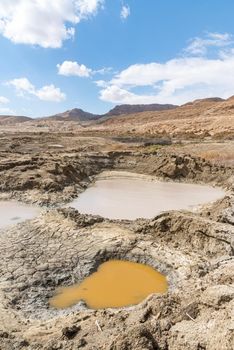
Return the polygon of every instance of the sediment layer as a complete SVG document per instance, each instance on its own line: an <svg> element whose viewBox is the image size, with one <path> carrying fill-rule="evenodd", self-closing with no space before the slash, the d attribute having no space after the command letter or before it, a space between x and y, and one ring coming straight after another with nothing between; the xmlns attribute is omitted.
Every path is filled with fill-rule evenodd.
<svg viewBox="0 0 234 350"><path fill-rule="evenodd" d="M160 150L151 154L139 152L64 152L37 154L4 154L0 160L1 198L15 198L44 206L44 210L39 217L0 231L0 350L25 349L35 350L76 349L140 350L145 349L180 350L185 349L231 350L233 342L233 329L232 318L234 289L233 280L234 221L233 168L214 164L203 159L181 154L171 154ZM162 179L198 183L208 183L221 186L227 190L225 198L205 206L195 213L184 211L174 211L162 214L151 220L108 220L98 216L82 215L72 208L51 208L71 200L86 188L101 171L113 169L151 175ZM153 295L137 306L122 309L88 310L83 302L66 310L57 310L49 308L49 299L58 287L76 284L98 268L99 264L110 259L122 259L149 264L167 276L170 290L164 295Z"/></svg>

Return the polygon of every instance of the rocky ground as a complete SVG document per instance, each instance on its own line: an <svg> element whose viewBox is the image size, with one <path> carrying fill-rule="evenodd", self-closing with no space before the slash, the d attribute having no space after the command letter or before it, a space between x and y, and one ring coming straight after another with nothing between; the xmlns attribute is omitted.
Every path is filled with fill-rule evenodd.
<svg viewBox="0 0 234 350"><path fill-rule="evenodd" d="M35 350L79 349L140 350L149 349L172 350L231 350L234 346L233 302L234 292L233 276L234 226L234 170L232 165L197 157L194 151L194 145L155 147L138 144L128 144L110 139L81 137L67 134L26 134L18 135L5 133L0 140L0 182L1 198L13 198L42 205L45 209L39 217L0 231L0 350L24 349ZM218 185L228 190L225 198L204 207L195 213L184 211L175 211L162 214L151 220L138 220L134 221L108 220L97 216L83 215L70 208L62 209L58 206L69 201L86 188L101 170L125 170L169 180ZM164 296L153 295L137 306L122 309L90 310L82 303L66 310L59 311L49 308L49 299L58 287L75 284L96 270L99 264L110 259L124 259L146 263L156 268L167 276L170 290Z"/></svg>
<svg viewBox="0 0 234 350"><path fill-rule="evenodd" d="M140 113L135 113L128 115L121 115L99 121L91 126L87 129L98 134L102 133L111 135L115 134L122 135L132 135L153 136L166 135L175 138L186 139L190 140L200 138L200 140L209 139L219 140L228 139L233 139L234 133L234 116L233 112L234 102L234 96L226 100L215 99L203 99L194 101L173 109L161 111L152 111Z"/></svg>
<svg viewBox="0 0 234 350"><path fill-rule="evenodd" d="M176 108L169 108L162 105L155 109L147 109L147 105L139 109L134 106L118 106L112 115L113 111L98 119L93 115L94 119L90 120L90 114L76 109L49 118L27 119L20 117L16 117L0 118L0 129L6 132L13 132L17 129L18 132L43 133L61 133L65 132L70 133L78 133L84 136L107 136L111 137L114 135L118 136L145 137L159 137L166 136L174 139L195 140L199 139L199 141L208 140L233 140L234 136L234 98L233 96L225 100L214 98L210 98L198 100L185 104Z"/></svg>

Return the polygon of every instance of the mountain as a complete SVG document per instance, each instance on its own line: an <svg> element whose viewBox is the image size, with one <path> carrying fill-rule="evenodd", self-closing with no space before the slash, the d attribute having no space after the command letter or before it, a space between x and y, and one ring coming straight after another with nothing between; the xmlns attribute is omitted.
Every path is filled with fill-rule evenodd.
<svg viewBox="0 0 234 350"><path fill-rule="evenodd" d="M214 115L224 115L227 117L234 114L234 96L232 96L226 100L222 100L222 103L216 104L213 107L213 108L208 111L210 115L211 112Z"/></svg>
<svg viewBox="0 0 234 350"><path fill-rule="evenodd" d="M185 104L181 106L165 105L127 105L117 106L104 115L100 115L89 113L77 108L48 117L33 119L21 116L0 116L0 127L20 123L25 128L22 123L28 121L27 128L33 128L42 127L51 128L54 130L73 129L82 130L79 128L83 125L82 132L92 133L99 135L123 136L156 137L166 136L179 139L204 138L221 138L234 139L234 96L225 100L218 98L209 98L196 100ZM63 121L63 123L57 123L57 121Z"/></svg>
<svg viewBox="0 0 234 350"><path fill-rule="evenodd" d="M138 104L134 105L125 104L121 105L118 105L116 106L107 113L106 112L105 116L113 116L126 115L136 113L140 113L148 111L160 111L174 109L178 107L179 106L168 104Z"/></svg>
<svg viewBox="0 0 234 350"><path fill-rule="evenodd" d="M21 123L26 122L32 120L31 118L24 116L5 115L0 115L0 125L7 125Z"/></svg>
<svg viewBox="0 0 234 350"><path fill-rule="evenodd" d="M176 137L183 139L197 137L217 138L221 137L234 138L234 96L226 100L218 98L209 98L197 100L185 104L176 108L158 111L146 111L139 113L134 113L126 115L112 116L100 119L97 123L91 125L87 130L98 134L105 133L105 135L128 136L134 135L137 136L157 137L161 135L165 136Z"/></svg>
<svg viewBox="0 0 234 350"><path fill-rule="evenodd" d="M146 111L159 111L173 109L177 107L173 105L168 104L162 105L158 104L142 105L130 105L124 104L126 105L119 105L115 107L105 114L101 115L90 113L77 108L61 113L47 117L41 118L43 120L66 121L76 121L85 122L99 119L104 117L105 118L115 116L132 114L133 113L138 113Z"/></svg>
<svg viewBox="0 0 234 350"><path fill-rule="evenodd" d="M78 108L76 108L60 113L50 116L39 118L34 119L34 121L61 121L65 122L70 121L74 121L83 123L88 122L100 120L105 120L110 117L122 115L128 115L134 113L139 113L147 111L160 111L173 109L177 107L173 105L168 104L162 105L158 104L142 105L130 105L124 104L126 105L120 105L115 107L105 114L101 115L90 113ZM2 115L0 118L0 125L16 124L32 120L33 119L28 117L22 116L8 116Z"/></svg>
<svg viewBox="0 0 234 350"><path fill-rule="evenodd" d="M189 102L183 105L184 106L193 105L193 106L201 104L215 104L217 102L223 102L226 100L218 97L213 97L211 98L198 99L191 102Z"/></svg>
<svg viewBox="0 0 234 350"><path fill-rule="evenodd" d="M88 121L95 120L101 117L101 116L86 112L81 109L75 108L74 109L66 111L62 113L57 114L50 116L42 118L40 118L40 120L44 120L63 121L75 121L84 122Z"/></svg>

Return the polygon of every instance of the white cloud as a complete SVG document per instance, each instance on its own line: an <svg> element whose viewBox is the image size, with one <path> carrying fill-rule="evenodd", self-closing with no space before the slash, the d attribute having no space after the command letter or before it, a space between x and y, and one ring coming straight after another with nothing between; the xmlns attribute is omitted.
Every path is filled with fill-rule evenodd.
<svg viewBox="0 0 234 350"><path fill-rule="evenodd" d="M106 81L102 80L98 80L94 82L96 83L95 84L99 87L103 88L108 87L108 83Z"/></svg>
<svg viewBox="0 0 234 350"><path fill-rule="evenodd" d="M74 61L65 61L61 64L58 64L57 66L58 70L58 74L66 76L74 76L85 77L89 77L92 72L92 70L88 68L83 64L80 64Z"/></svg>
<svg viewBox="0 0 234 350"><path fill-rule="evenodd" d="M65 61L61 64L57 64L58 72L59 75L70 76L74 76L85 77L87 78L97 74L103 75L108 74L112 71L112 67L106 67L96 70L94 70L85 66L84 64L79 64L78 62L74 61Z"/></svg>
<svg viewBox="0 0 234 350"><path fill-rule="evenodd" d="M14 79L8 82L7 81L7 85L11 85L15 87L19 95L23 95L23 93L28 92L26 93L34 94L35 92L35 88L30 82L27 78L16 78L18 79Z"/></svg>
<svg viewBox="0 0 234 350"><path fill-rule="evenodd" d="M112 85L108 87L102 90L101 89L100 96L101 100L102 100L114 103L132 104L143 103L152 103L146 101L149 100L145 95L143 99L142 98L142 97L138 95L138 96L126 90L114 85ZM145 102L141 102L141 100L143 101Z"/></svg>
<svg viewBox="0 0 234 350"><path fill-rule="evenodd" d="M93 70L92 73L94 74L98 74L103 75L111 73L113 69L112 67L105 67L97 70Z"/></svg>
<svg viewBox="0 0 234 350"><path fill-rule="evenodd" d="M1 105L5 105L9 103L10 102L9 99L3 96L0 96L0 110L0 114L15 114L15 112L9 108L7 107L2 107Z"/></svg>
<svg viewBox="0 0 234 350"><path fill-rule="evenodd" d="M103 88L100 92L100 98L105 101L116 103L127 103L131 104L140 103L167 103L182 104L195 99L216 96L226 98L234 94L234 81L233 77L234 71L234 50L230 49L225 55L221 55L222 51L218 51L218 56L211 59L206 56L200 56L200 50L196 56L191 56L175 58L163 63L154 62L146 64L138 64L132 65L118 74L110 81L101 83ZM228 34L219 34L215 33L208 36L218 41L216 46L222 49L223 45L219 41L227 41L232 37ZM151 89L150 93L144 94L137 94L136 92L138 87L147 87L147 90ZM210 43L203 43L203 47L209 49Z"/></svg>
<svg viewBox="0 0 234 350"><path fill-rule="evenodd" d="M75 25L79 23L82 19L87 19L90 15L94 15L102 4L103 4L104 0L58 0L54 1L48 0L1 0L0 5L0 33L5 37L15 43L38 45L47 48L58 48L62 46L63 41L74 36L75 32Z"/></svg>
<svg viewBox="0 0 234 350"><path fill-rule="evenodd" d="M0 104L8 104L10 102L9 99L3 96L0 96Z"/></svg>
<svg viewBox="0 0 234 350"><path fill-rule="evenodd" d="M26 78L24 77L25 78L21 78L10 80L12 81L7 82L7 86L8 85L15 87L17 92L20 96L24 95L25 93L36 96L37 97L41 100L45 101L58 102L62 101L66 99L66 97L65 93L61 92L60 88L55 87L53 84L44 86L40 89L36 89L34 85Z"/></svg>
<svg viewBox="0 0 234 350"><path fill-rule="evenodd" d="M60 88L56 88L52 83L51 85L45 86L35 92L35 95L41 100L45 101L49 101L60 102L66 99L66 95L62 92L61 92Z"/></svg>
<svg viewBox="0 0 234 350"><path fill-rule="evenodd" d="M209 48L213 47L217 48L227 47L233 44L233 36L228 33L221 34L219 33L207 33L207 35L203 38L195 37L197 38L192 39L189 45L185 50L186 53L193 55L202 55L206 54Z"/></svg>
<svg viewBox="0 0 234 350"><path fill-rule="evenodd" d="M123 5L121 9L121 11L120 15L121 19L125 20L126 19L130 16L130 7L127 5Z"/></svg>
<svg viewBox="0 0 234 350"><path fill-rule="evenodd" d="M6 108L0 107L0 114L9 115L14 115L17 113L15 111L9 108Z"/></svg>

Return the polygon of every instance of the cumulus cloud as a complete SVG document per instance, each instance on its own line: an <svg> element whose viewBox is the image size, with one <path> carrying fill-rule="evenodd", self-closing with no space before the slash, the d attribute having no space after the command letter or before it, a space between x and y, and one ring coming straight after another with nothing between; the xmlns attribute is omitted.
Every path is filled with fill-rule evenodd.
<svg viewBox="0 0 234 350"><path fill-rule="evenodd" d="M65 93L61 92L60 88L55 87L53 84L44 86L40 89L36 89L35 87L27 78L23 77L23 78L14 79L8 82L7 81L7 85L15 87L16 91L19 96L23 96L26 94L34 95L43 101L60 102L66 99L66 97Z"/></svg>
<svg viewBox="0 0 234 350"><path fill-rule="evenodd" d="M26 92L30 94L35 94L35 88L27 78L16 78L18 79L14 79L8 82L7 81L7 85L10 85L16 88L18 95L22 95Z"/></svg>
<svg viewBox="0 0 234 350"><path fill-rule="evenodd" d="M48 0L1 0L0 5L0 33L5 37L15 43L38 45L45 48L58 48L62 46L63 41L73 37L75 33L75 25L79 23L81 20L86 19L90 16L95 14L102 4L103 4L104 0L58 0L54 1Z"/></svg>
<svg viewBox="0 0 234 350"><path fill-rule="evenodd" d="M40 100L47 101L60 102L66 99L66 95L62 92L61 92L60 88L55 87L52 83L51 85L49 85L45 86L38 90L36 90L35 94Z"/></svg>
<svg viewBox="0 0 234 350"><path fill-rule="evenodd" d="M79 64L78 62L72 61L65 61L61 64L58 64L57 66L58 70L58 74L66 76L74 76L85 77L89 77L92 72L92 69L87 68L84 64Z"/></svg>
<svg viewBox="0 0 234 350"><path fill-rule="evenodd" d="M79 64L78 62L74 61L65 61L61 64L57 64L58 73L59 75L68 76L72 76L85 77L87 78L97 74L104 75L109 73L113 70L112 69L111 67L106 67L96 70L94 70L85 66L84 64Z"/></svg>
<svg viewBox="0 0 234 350"><path fill-rule="evenodd" d="M121 19L126 20L130 15L130 11L131 13L129 5L123 5L121 9L121 11L120 15Z"/></svg>
<svg viewBox="0 0 234 350"><path fill-rule="evenodd" d="M183 54L181 57L171 59L164 63L154 62L146 64L135 64L130 66L113 77L113 79L107 82L102 82L103 87L100 92L100 97L102 100L114 103L127 103L131 104L140 103L167 103L182 104L194 99L217 96L226 98L234 94L234 81L233 77L234 71L234 51L230 45L232 37L228 34L211 33L208 38L216 40L216 45L212 42L212 47L218 48L217 56L211 59L208 55L200 56L201 50L197 50L196 54L190 55L192 50L190 48L187 56ZM230 49L225 54L222 54L222 48L227 45L221 45L221 41L229 42ZM201 39L202 45L199 46L208 50L211 45L211 43ZM147 90L151 89L150 93L144 94L140 94L136 93L137 89L143 89L147 86Z"/></svg>
<svg viewBox="0 0 234 350"><path fill-rule="evenodd" d="M138 96L133 93L130 92L115 85L111 85L100 91L100 98L105 101L116 103L127 104L147 103L151 103L150 99L146 96Z"/></svg>
<svg viewBox="0 0 234 350"><path fill-rule="evenodd" d="M9 99L3 96L0 96L0 104L8 104L10 102Z"/></svg>

